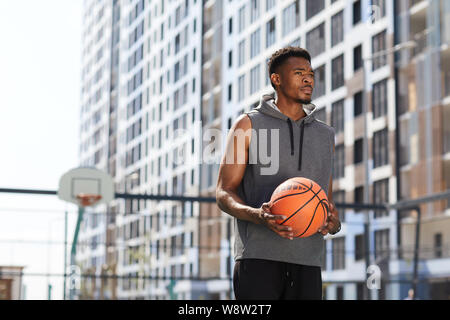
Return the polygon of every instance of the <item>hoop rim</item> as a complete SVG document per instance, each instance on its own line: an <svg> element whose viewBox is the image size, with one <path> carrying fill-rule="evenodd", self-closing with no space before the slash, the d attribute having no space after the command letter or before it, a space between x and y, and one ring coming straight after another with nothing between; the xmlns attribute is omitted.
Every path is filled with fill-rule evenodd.
<svg viewBox="0 0 450 320"><path fill-rule="evenodd" d="M76 195L76 197L80 206L85 207L91 206L95 204L100 200L102 199L102 196L100 194L80 193Z"/></svg>

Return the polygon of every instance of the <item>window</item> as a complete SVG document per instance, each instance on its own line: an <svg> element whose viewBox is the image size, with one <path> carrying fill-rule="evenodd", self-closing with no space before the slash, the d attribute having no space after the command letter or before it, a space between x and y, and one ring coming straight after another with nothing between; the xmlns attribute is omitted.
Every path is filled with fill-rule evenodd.
<svg viewBox="0 0 450 320"><path fill-rule="evenodd" d="M260 53L260 31L259 27L256 31L251 34L250 53L250 57L253 58Z"/></svg>
<svg viewBox="0 0 450 320"><path fill-rule="evenodd" d="M373 23L384 17L386 14L386 1L384 0L371 0L371 15L372 23Z"/></svg>
<svg viewBox="0 0 450 320"><path fill-rule="evenodd" d="M356 285L356 300L364 300L365 298L365 289L367 284L364 282L357 282Z"/></svg>
<svg viewBox="0 0 450 320"><path fill-rule="evenodd" d="M251 0L250 17L250 22L252 23L256 21L259 18L260 14L260 0Z"/></svg>
<svg viewBox="0 0 450 320"><path fill-rule="evenodd" d="M364 259L365 247L365 236L364 234L360 234L355 236L355 254L354 259L355 261L359 261Z"/></svg>
<svg viewBox="0 0 450 320"><path fill-rule="evenodd" d="M362 186L357 186L359 187L355 187L354 192L354 203L364 203L364 187Z"/></svg>
<svg viewBox="0 0 450 320"><path fill-rule="evenodd" d="M342 286L337 286L336 289L336 300L344 300L344 287Z"/></svg>
<svg viewBox="0 0 450 320"><path fill-rule="evenodd" d="M362 1L358 0L353 3L353 26L361 21L361 2Z"/></svg>
<svg viewBox="0 0 450 320"><path fill-rule="evenodd" d="M229 103L232 99L232 84L229 84L228 87L228 101Z"/></svg>
<svg viewBox="0 0 450 320"><path fill-rule="evenodd" d="M379 82L378 82L373 85L372 99L373 117L374 119L387 114L387 80L385 79Z"/></svg>
<svg viewBox="0 0 450 320"><path fill-rule="evenodd" d="M442 233L436 233L434 236L434 242L433 246L434 250L434 257L437 258L441 258L442 256Z"/></svg>
<svg viewBox="0 0 450 320"><path fill-rule="evenodd" d="M372 59L372 70L375 70L387 64L387 55L382 53L386 50L386 30L385 30L375 35L372 39L372 54L376 56Z"/></svg>
<svg viewBox="0 0 450 320"><path fill-rule="evenodd" d="M333 164L333 179L341 178L344 177L345 173L345 148L344 144L341 144L335 147L335 158Z"/></svg>
<svg viewBox="0 0 450 320"><path fill-rule="evenodd" d="M325 41L324 22L317 27L313 29L306 34L306 46L312 58L318 55L323 52L324 52L325 48Z"/></svg>
<svg viewBox="0 0 450 320"><path fill-rule="evenodd" d="M238 16L238 29L239 33L243 31L245 27L245 5L244 5L239 9Z"/></svg>
<svg viewBox="0 0 450 320"><path fill-rule="evenodd" d="M231 18L233 17L229 18L228 25L228 34L232 34L233 30L233 18Z"/></svg>
<svg viewBox="0 0 450 320"><path fill-rule="evenodd" d="M266 11L267 11L273 8L274 6L275 8L275 0L266 0Z"/></svg>
<svg viewBox="0 0 450 320"><path fill-rule="evenodd" d="M385 179L379 180L374 182L373 189L373 203L376 204L381 204L388 203L389 201L389 179L387 178ZM388 214L386 210L375 210L374 215L375 218L379 218L387 215Z"/></svg>
<svg viewBox="0 0 450 320"><path fill-rule="evenodd" d="M344 85L344 57L345 56L341 55L332 60L332 90L334 90Z"/></svg>
<svg viewBox="0 0 450 320"><path fill-rule="evenodd" d="M343 25L343 11L341 11L335 15L331 18L331 46L334 46L339 43L343 41L344 34Z"/></svg>
<svg viewBox="0 0 450 320"><path fill-rule="evenodd" d="M238 49L238 66L242 66L245 62L245 39L243 39L243 40L239 42Z"/></svg>
<svg viewBox="0 0 450 320"><path fill-rule="evenodd" d="M275 31L276 21L274 16L270 21L266 23L266 48L270 47L270 46L276 42L276 29Z"/></svg>
<svg viewBox="0 0 450 320"><path fill-rule="evenodd" d="M285 36L295 29L295 28L299 26L300 22L299 5L299 0L295 0L294 2L284 9L283 8L282 18L283 16L282 25L282 35Z"/></svg>
<svg viewBox="0 0 450 320"><path fill-rule="evenodd" d="M385 128L381 130L374 133L373 138L373 158L374 168L380 167L381 166L386 165L389 163L388 142L388 132L387 128Z"/></svg>
<svg viewBox="0 0 450 320"><path fill-rule="evenodd" d="M336 238L332 239L332 270L336 270L345 269L345 237L338 237L340 238Z"/></svg>
<svg viewBox="0 0 450 320"><path fill-rule="evenodd" d="M356 117L362 114L363 110L363 92L361 91L354 95L354 117Z"/></svg>
<svg viewBox="0 0 450 320"><path fill-rule="evenodd" d="M314 80L315 78L315 86L313 92L313 99L315 99L319 97L324 95L326 91L325 66L326 65L323 65L315 69L314 74L315 72Z"/></svg>
<svg viewBox="0 0 450 320"><path fill-rule="evenodd" d="M306 17L307 21L309 19L324 9L324 0L306 0Z"/></svg>
<svg viewBox="0 0 450 320"><path fill-rule="evenodd" d="M331 115L331 126L334 127L336 133L343 132L344 130L344 100L342 99L332 104Z"/></svg>
<svg viewBox="0 0 450 320"><path fill-rule="evenodd" d="M228 67L232 67L232 60L233 54L232 56L232 51L231 49L228 53Z"/></svg>
<svg viewBox="0 0 450 320"><path fill-rule="evenodd" d="M362 55L362 45L359 45L353 49L353 67L354 71L356 71L362 68L363 64Z"/></svg>
<svg viewBox="0 0 450 320"><path fill-rule="evenodd" d="M382 260L388 258L389 258L389 239L389 229L384 229L382 230L376 230L374 235L375 241L375 259L379 259Z"/></svg>
<svg viewBox="0 0 450 320"><path fill-rule="evenodd" d="M355 140L354 147L354 164L358 164L362 162L363 160L363 146L364 142L362 138Z"/></svg>
<svg viewBox="0 0 450 320"><path fill-rule="evenodd" d="M252 94L259 90L260 88L260 68L259 64L250 70L250 94Z"/></svg>
<svg viewBox="0 0 450 320"><path fill-rule="evenodd" d="M239 75L238 82L238 101L242 101L245 97L245 74L244 74L240 76Z"/></svg>

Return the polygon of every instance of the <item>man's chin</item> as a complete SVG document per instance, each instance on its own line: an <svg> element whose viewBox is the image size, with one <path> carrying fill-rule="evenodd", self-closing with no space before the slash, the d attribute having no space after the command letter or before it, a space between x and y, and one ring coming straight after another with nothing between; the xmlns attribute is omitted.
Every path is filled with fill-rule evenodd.
<svg viewBox="0 0 450 320"><path fill-rule="evenodd" d="M311 99L298 99L297 102L301 104L309 104L311 103Z"/></svg>

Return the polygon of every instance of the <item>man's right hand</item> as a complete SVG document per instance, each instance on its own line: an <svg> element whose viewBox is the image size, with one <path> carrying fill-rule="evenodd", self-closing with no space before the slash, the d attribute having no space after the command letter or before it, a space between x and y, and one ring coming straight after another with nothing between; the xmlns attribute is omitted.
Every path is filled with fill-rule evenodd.
<svg viewBox="0 0 450 320"><path fill-rule="evenodd" d="M287 216L279 215L275 215L271 213L270 207L270 203L263 203L261 207L257 210L257 214L256 214L258 222L266 226L273 231L282 237L292 240L293 238L293 233L291 227L283 225L281 225L276 221L281 220L285 220Z"/></svg>

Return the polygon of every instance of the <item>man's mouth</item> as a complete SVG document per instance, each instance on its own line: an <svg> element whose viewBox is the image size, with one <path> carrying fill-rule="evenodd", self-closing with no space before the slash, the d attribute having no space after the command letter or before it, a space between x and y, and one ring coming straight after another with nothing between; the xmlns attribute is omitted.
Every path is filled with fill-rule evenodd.
<svg viewBox="0 0 450 320"><path fill-rule="evenodd" d="M306 93L312 94L312 90L313 91L312 87L306 86L308 87L302 87L301 90Z"/></svg>

